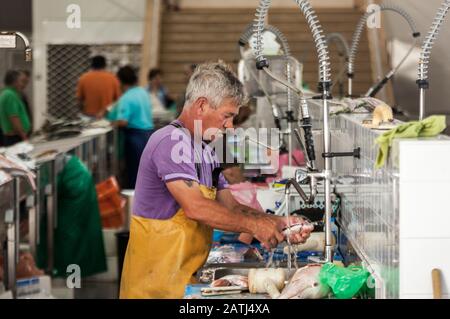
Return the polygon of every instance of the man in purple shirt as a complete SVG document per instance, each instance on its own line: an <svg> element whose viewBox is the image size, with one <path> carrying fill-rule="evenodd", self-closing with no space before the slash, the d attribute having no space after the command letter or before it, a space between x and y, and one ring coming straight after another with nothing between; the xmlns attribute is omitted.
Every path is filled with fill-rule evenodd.
<svg viewBox="0 0 450 319"><path fill-rule="evenodd" d="M121 285L120 298L183 298L185 285L192 281L193 276L206 260L211 246L213 229L250 234L260 241L267 250L273 248L286 239L281 230L286 227L286 219L263 213L239 204L233 197L219 168L219 162L212 148L207 145L205 135L217 136L228 128L233 128L233 119L238 113L239 107L244 104L245 98L242 85L229 67L222 63L208 63L199 66L191 78L187 88L185 106L178 120L154 133L148 143L141 158L135 191L134 212L130 227L130 238L124 263ZM313 227L305 225L302 232L291 236L290 240L294 243L304 242L308 238ZM291 217L291 223L303 223L301 219Z"/></svg>

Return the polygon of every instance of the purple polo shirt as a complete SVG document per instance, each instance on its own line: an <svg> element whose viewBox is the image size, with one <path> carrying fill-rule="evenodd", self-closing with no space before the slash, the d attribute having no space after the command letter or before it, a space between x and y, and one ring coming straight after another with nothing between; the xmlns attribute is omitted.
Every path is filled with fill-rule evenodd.
<svg viewBox="0 0 450 319"><path fill-rule="evenodd" d="M145 148L140 161L136 184L133 211L134 215L141 217L164 220L173 217L180 207L168 190L166 183L178 180L189 180L197 182L208 187L213 187L212 174L213 169L220 166L220 164L212 148L203 142L194 149L193 137L191 138L187 130L183 128L177 128L172 125L168 125L153 133ZM222 190L228 186L222 174L220 174L218 186L218 191ZM178 125L182 125L180 121L175 121ZM196 173L199 169L200 174Z"/></svg>

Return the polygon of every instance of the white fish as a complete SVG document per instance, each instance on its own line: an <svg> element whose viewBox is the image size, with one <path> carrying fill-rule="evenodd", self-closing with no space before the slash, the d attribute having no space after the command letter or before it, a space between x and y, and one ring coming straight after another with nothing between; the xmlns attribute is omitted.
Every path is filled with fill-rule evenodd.
<svg viewBox="0 0 450 319"><path fill-rule="evenodd" d="M320 283L319 276L322 265L318 264L311 264L297 270L278 298L279 299L320 299L326 297L329 292L328 286L325 286Z"/></svg>
<svg viewBox="0 0 450 319"><path fill-rule="evenodd" d="M216 280L211 283L211 287L221 287L236 286L248 288L248 277L240 275L228 275Z"/></svg>
<svg viewBox="0 0 450 319"><path fill-rule="evenodd" d="M22 176L26 177L29 183L33 189L34 190L36 189L35 176L36 178L35 174L24 165L21 162L17 157L14 162L12 158L9 158L3 155L0 155L0 169L9 175L16 176Z"/></svg>

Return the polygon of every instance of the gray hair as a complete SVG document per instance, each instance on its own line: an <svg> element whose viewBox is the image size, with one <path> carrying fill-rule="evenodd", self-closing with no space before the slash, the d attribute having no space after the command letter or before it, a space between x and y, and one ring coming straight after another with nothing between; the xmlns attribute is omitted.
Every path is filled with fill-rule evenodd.
<svg viewBox="0 0 450 319"><path fill-rule="evenodd" d="M239 80L229 65L222 62L218 62L214 63L206 63L198 65L189 82L186 92L186 105L189 105L193 103L199 98L206 97L213 108L218 108L225 98L231 98L239 107L247 103L247 99L243 85Z"/></svg>

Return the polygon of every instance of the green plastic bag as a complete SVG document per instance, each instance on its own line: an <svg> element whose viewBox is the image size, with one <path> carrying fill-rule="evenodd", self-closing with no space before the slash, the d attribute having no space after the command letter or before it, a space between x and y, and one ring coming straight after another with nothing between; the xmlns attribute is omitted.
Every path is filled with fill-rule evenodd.
<svg viewBox="0 0 450 319"><path fill-rule="evenodd" d="M320 282L325 285L328 285L337 299L350 299L356 296L363 291L366 296L371 289L370 289L367 284L369 280L370 273L361 266L352 265L346 268L338 266L332 263L328 263L323 266L319 275Z"/></svg>

